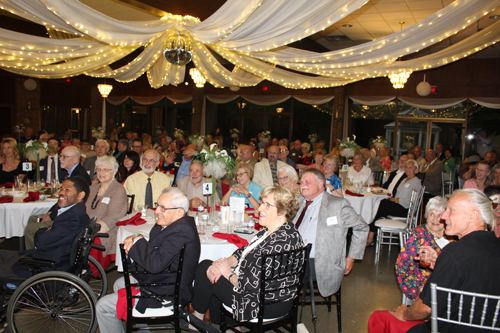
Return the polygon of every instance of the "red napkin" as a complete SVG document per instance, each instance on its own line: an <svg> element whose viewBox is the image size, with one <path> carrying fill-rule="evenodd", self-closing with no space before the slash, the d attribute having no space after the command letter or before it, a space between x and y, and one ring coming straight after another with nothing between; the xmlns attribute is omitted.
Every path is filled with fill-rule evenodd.
<svg viewBox="0 0 500 333"><path fill-rule="evenodd" d="M9 203L13 202L13 197L5 196L7 197L0 197L0 203Z"/></svg>
<svg viewBox="0 0 500 333"><path fill-rule="evenodd" d="M353 196L360 197L364 197L364 195L362 194L355 193L347 189L345 192L347 194Z"/></svg>
<svg viewBox="0 0 500 333"><path fill-rule="evenodd" d="M38 192L28 192L28 197L24 198L23 201L24 202L38 201L39 199L40 193Z"/></svg>
<svg viewBox="0 0 500 333"><path fill-rule="evenodd" d="M141 218L142 214L139 212L131 218L127 220L120 221L115 223L117 226L134 225L141 225L147 222L146 221L146 220Z"/></svg>
<svg viewBox="0 0 500 333"><path fill-rule="evenodd" d="M0 186L7 188L12 188L14 185L14 183L8 182L4 184L1 184Z"/></svg>
<svg viewBox="0 0 500 333"><path fill-rule="evenodd" d="M127 321L127 301L126 290L127 289L123 288L118 290L118 300L116 304L116 307L118 319ZM132 296L136 296L139 292L139 288L134 288L130 291L132 291ZM132 298L132 306L135 304L136 298Z"/></svg>
<svg viewBox="0 0 500 333"><path fill-rule="evenodd" d="M217 238L224 239L231 243L236 245L239 249L240 248L249 244L248 241L242 238L237 235L233 234L219 233L214 233L212 236Z"/></svg>

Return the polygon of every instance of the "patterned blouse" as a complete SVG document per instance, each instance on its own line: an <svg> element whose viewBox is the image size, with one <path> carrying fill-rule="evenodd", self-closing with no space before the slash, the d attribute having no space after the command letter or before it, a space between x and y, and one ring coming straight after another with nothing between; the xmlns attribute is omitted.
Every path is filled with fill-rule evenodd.
<svg viewBox="0 0 500 333"><path fill-rule="evenodd" d="M408 238L398 257L395 267L398 282L404 294L413 301L418 297L422 289L432 272L431 268L424 268L420 267L419 261L415 261L414 258L417 254L423 245L428 245L437 251L438 255L441 253L441 249L436 243L432 234L428 230L425 225L420 225L414 229Z"/></svg>
<svg viewBox="0 0 500 333"><path fill-rule="evenodd" d="M389 156L385 156L385 157L380 159L380 162L384 170L386 171L390 169L392 162Z"/></svg>
<svg viewBox="0 0 500 333"><path fill-rule="evenodd" d="M333 175L326 179L327 183L331 184L335 190L340 189L342 189L342 184L339 178L334 174Z"/></svg>
<svg viewBox="0 0 500 333"><path fill-rule="evenodd" d="M234 289L234 293L232 307L234 319L238 321L248 321L258 317L259 303L260 280L262 265L261 260L262 254L270 254L290 251L302 248L304 246L302 238L292 222L286 222L272 233L266 236L267 228L261 229L258 234L254 237L249 245L235 251L233 255L238 261L239 271L237 285ZM297 289L295 288L281 294L271 293L266 294L266 300L276 299L277 301L284 302L294 299ZM276 281L276 287L295 282L289 277L280 281ZM261 242L257 245L242 259L243 252L246 248L259 241ZM266 239L261 240L262 236Z"/></svg>

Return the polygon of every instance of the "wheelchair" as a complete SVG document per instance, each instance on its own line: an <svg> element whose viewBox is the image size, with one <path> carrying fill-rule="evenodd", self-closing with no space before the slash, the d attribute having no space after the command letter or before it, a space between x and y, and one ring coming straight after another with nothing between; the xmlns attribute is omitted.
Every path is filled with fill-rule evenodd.
<svg viewBox="0 0 500 333"><path fill-rule="evenodd" d="M27 265L33 276L27 279L18 278L8 279L2 287L5 300L4 308L8 303L6 314L9 329L13 332L93 332L97 329L96 308L97 300L107 292L107 280L105 271L96 259L89 255L91 248L105 250L104 246L93 243L95 237L108 237L108 234L98 234L100 226L93 218L89 223L78 235L72 245L71 257L72 267L70 272L60 271L49 271L41 272L43 268L54 268L56 262L26 257L18 259L21 263Z"/></svg>

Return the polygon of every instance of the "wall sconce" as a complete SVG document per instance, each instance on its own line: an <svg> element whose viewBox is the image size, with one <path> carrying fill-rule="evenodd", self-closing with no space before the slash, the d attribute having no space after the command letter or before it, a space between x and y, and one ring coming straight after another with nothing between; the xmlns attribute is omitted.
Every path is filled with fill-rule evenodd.
<svg viewBox="0 0 500 333"><path fill-rule="evenodd" d="M277 113L280 113L285 109L281 107L282 108L276 108Z"/></svg>

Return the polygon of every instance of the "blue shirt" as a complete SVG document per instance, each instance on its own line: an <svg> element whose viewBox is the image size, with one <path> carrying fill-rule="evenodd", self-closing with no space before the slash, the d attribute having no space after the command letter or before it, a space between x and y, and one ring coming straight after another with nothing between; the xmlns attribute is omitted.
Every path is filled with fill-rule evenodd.
<svg viewBox="0 0 500 333"><path fill-rule="evenodd" d="M262 187L252 181L248 188L248 190L255 199L258 202L260 199L260 192L262 189ZM230 197L236 197L245 198L245 204L251 205L249 201L245 196L243 193L237 194L234 192L232 192Z"/></svg>
<svg viewBox="0 0 500 333"><path fill-rule="evenodd" d="M342 185L340 180L334 173L332 176L326 179L327 181L328 182L333 186L335 190L340 189L342 189Z"/></svg>
<svg viewBox="0 0 500 333"><path fill-rule="evenodd" d="M189 167L193 159L189 161L185 160L184 155L182 158L182 161L177 172L176 183L178 179L180 179L189 176Z"/></svg>

